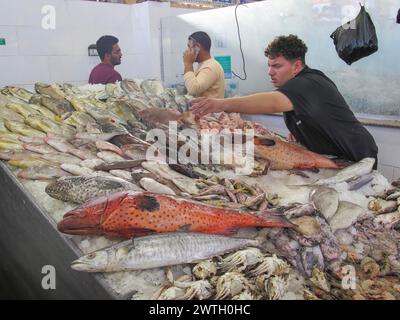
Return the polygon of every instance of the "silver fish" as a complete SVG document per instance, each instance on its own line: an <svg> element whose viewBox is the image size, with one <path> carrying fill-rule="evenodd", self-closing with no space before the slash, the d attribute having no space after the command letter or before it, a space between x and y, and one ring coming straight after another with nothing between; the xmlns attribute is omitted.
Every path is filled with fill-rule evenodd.
<svg viewBox="0 0 400 320"><path fill-rule="evenodd" d="M81 163L81 159L72 155L58 152L54 152L56 153L51 153L43 154L40 156L41 158L58 164L66 163L75 164L79 164Z"/></svg>
<svg viewBox="0 0 400 320"><path fill-rule="evenodd" d="M147 94L153 95L157 95L156 96L161 94L164 92L164 88L161 82L161 81L154 79L149 79L143 81L140 86L143 91Z"/></svg>
<svg viewBox="0 0 400 320"><path fill-rule="evenodd" d="M95 175L95 171L89 168L74 164L66 163L64 163L59 166L62 168L62 169L76 176L86 176L90 177Z"/></svg>
<svg viewBox="0 0 400 320"><path fill-rule="evenodd" d="M129 79L125 79L121 81L121 87L128 95L131 93L140 92L141 90L141 89L138 84L137 84L135 80Z"/></svg>
<svg viewBox="0 0 400 320"><path fill-rule="evenodd" d="M24 159L35 156L37 153L29 151L21 150L0 150L0 160L9 160L13 159L16 160Z"/></svg>
<svg viewBox="0 0 400 320"><path fill-rule="evenodd" d="M107 141L117 136L121 135L121 132L100 133L93 133L83 132L79 132L74 136L79 139L83 139L93 141L99 141L97 140Z"/></svg>
<svg viewBox="0 0 400 320"><path fill-rule="evenodd" d="M144 160L123 160L125 161L121 161L106 163L103 160L102 163L96 164L93 167L93 169L106 171L122 169L128 169L140 166L143 161Z"/></svg>
<svg viewBox="0 0 400 320"><path fill-rule="evenodd" d="M67 100L62 100L64 101L57 100L49 96L43 95L41 97L41 104L57 115L61 116L62 115L66 113L71 113L76 110L74 110L71 105Z"/></svg>
<svg viewBox="0 0 400 320"><path fill-rule="evenodd" d="M122 170L118 170L119 169L115 170L110 170L109 173L116 177L121 178L127 181L131 181L132 180L132 176L130 171Z"/></svg>
<svg viewBox="0 0 400 320"><path fill-rule="evenodd" d="M194 233L166 233L164 234L154 235L137 238L133 240L128 240L107 248L93 252L74 261L70 267L75 270L90 272L112 272L126 270L140 270L196 262L249 246L258 246L259 242L255 240Z"/></svg>
<svg viewBox="0 0 400 320"><path fill-rule="evenodd" d="M155 180L150 178L144 177L139 182L142 187L147 191L163 194L176 195L176 194L172 189L167 186L160 183Z"/></svg>
<svg viewBox="0 0 400 320"><path fill-rule="evenodd" d="M310 196L310 200L314 203L315 207L319 210L326 219L330 219L336 212L338 208L339 204L339 193L335 189L322 186L315 188L311 191Z"/></svg>
<svg viewBox="0 0 400 320"><path fill-rule="evenodd" d="M52 180L52 179L61 177L68 176L71 174L57 167L45 165L41 165L39 166L31 167L23 169L18 172L17 177L22 179L41 180Z"/></svg>
<svg viewBox="0 0 400 320"><path fill-rule="evenodd" d="M363 214L366 210L359 206L353 203L345 201L340 201L337 211L329 221L329 225L330 225L333 232L339 229L344 229L349 227L356 222L358 217Z"/></svg>
<svg viewBox="0 0 400 320"><path fill-rule="evenodd" d="M106 162L111 162L124 161L125 159L116 153L112 151L102 151L97 153L97 157L105 161Z"/></svg>
<svg viewBox="0 0 400 320"><path fill-rule="evenodd" d="M24 143L26 144L22 144L23 148L26 150L42 154L55 153L57 152L57 150L50 146L46 144L42 143Z"/></svg>
<svg viewBox="0 0 400 320"><path fill-rule="evenodd" d="M362 176L371 172L373 167L375 163L375 158L365 158L360 161L341 170L336 174L332 177L318 180L313 184L320 185L334 184L346 181L350 181L358 177Z"/></svg>
<svg viewBox="0 0 400 320"><path fill-rule="evenodd" d="M60 179L48 185L45 190L48 195L59 200L81 204L92 198L104 196L119 191L132 190L139 191L140 189L135 185L117 177L103 177L95 176L97 177L74 176Z"/></svg>

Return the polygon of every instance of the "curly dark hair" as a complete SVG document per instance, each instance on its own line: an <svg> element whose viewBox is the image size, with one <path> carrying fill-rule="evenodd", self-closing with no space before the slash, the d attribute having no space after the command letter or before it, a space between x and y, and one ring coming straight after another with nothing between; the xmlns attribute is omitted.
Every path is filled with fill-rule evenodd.
<svg viewBox="0 0 400 320"><path fill-rule="evenodd" d="M305 64L305 55L308 49L305 43L295 35L291 34L287 36L281 36L277 37L269 44L264 53L266 57L274 59L280 56L282 56L288 60L292 61L299 59Z"/></svg>

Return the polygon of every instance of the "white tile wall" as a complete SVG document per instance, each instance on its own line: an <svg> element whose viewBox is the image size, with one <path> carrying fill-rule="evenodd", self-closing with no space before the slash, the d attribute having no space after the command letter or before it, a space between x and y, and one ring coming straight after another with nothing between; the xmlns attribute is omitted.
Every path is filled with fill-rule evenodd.
<svg viewBox="0 0 400 320"><path fill-rule="evenodd" d="M13 26L0 26L0 36L1 38L5 38L6 41L6 45L1 45L0 48L0 56L18 55L18 49L19 51L18 44L17 27Z"/></svg>
<svg viewBox="0 0 400 320"><path fill-rule="evenodd" d="M40 27L22 26L18 28L18 33L20 52L21 54L29 56L36 55L46 56L59 55L74 55L73 39L70 30L66 28L59 27L54 30L45 30Z"/></svg>
<svg viewBox="0 0 400 320"><path fill-rule="evenodd" d="M47 57L50 73L50 83L59 82L84 81L87 81L92 67L98 63L90 64L90 57L86 56L51 56Z"/></svg>
<svg viewBox="0 0 400 320"><path fill-rule="evenodd" d="M400 129L396 129L379 127L367 126L367 128L374 137L377 144L379 148L378 159L383 164L388 165L394 167L400 167Z"/></svg>
<svg viewBox="0 0 400 320"><path fill-rule="evenodd" d="M388 179L388 181L393 181L394 171L394 167L379 164L378 167L378 171Z"/></svg>
<svg viewBox="0 0 400 320"><path fill-rule="evenodd" d="M116 68L121 74L123 78L137 78L141 79L150 78L160 79L160 77L158 65L159 61L146 54L137 54L133 55L127 55L123 56L123 60L120 66Z"/></svg>
<svg viewBox="0 0 400 320"><path fill-rule="evenodd" d="M48 57L38 56L0 56L0 68L1 72L0 77L0 88L6 85L15 84L32 84L38 81L45 82L50 82L50 75L48 61Z"/></svg>

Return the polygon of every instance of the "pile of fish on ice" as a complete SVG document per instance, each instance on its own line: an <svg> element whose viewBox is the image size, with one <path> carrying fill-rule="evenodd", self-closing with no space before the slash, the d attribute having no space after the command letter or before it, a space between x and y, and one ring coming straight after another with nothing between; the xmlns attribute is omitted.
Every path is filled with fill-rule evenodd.
<svg viewBox="0 0 400 320"><path fill-rule="evenodd" d="M156 80L124 80L117 84L76 87L67 84L59 85L35 84L36 93L12 86L2 88L0 96L0 156L36 199L58 224L59 231L72 237L84 255L71 264L73 270L103 273L105 280L117 294L135 299L149 298L158 299L400 299L399 262L400 181L389 182L378 172L372 170L374 159L367 159L347 166L289 143L266 128L242 119L236 114L222 114L195 120L188 111L188 97L180 95L172 89L166 89ZM171 134L167 125L170 120L178 121L176 137L186 128L197 130L210 129L214 132L253 129L256 134L254 141L254 168L248 175L238 177L234 170L246 164L238 160L228 165L167 164L145 159L150 143L146 140L147 132L155 127ZM166 273L162 267L171 267Z"/></svg>

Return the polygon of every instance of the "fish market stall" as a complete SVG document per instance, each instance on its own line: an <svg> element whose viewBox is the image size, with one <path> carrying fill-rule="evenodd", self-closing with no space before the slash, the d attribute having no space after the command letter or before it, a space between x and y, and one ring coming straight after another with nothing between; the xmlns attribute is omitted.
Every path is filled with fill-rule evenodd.
<svg viewBox="0 0 400 320"><path fill-rule="evenodd" d="M189 97L180 95L157 80L124 80L114 85L83 86L35 84L35 92L11 86L2 89L0 97L0 148L2 181L1 246L7 258L2 263L2 287L9 288L8 296L33 298L176 299L399 299L399 260L400 182L395 180L391 185L379 172L372 170L375 160L368 158L352 164L313 153L287 141L267 128L242 118L237 114L219 114L196 121L187 110ZM178 138L189 132L192 137L202 130L208 130L211 138L225 130L250 129L256 132L253 153L243 155L231 149L233 162L215 161L205 164L169 164L147 156L154 143L147 135L167 133L181 143L179 147L193 147L193 142ZM354 268L358 286L351 290L342 286L346 268ZM167 149L158 149L157 155L173 156L170 142ZM230 152L224 143L224 159ZM214 161L221 153L211 153ZM175 121L175 127L168 126L169 121ZM196 141L204 147L205 140Z"/></svg>

